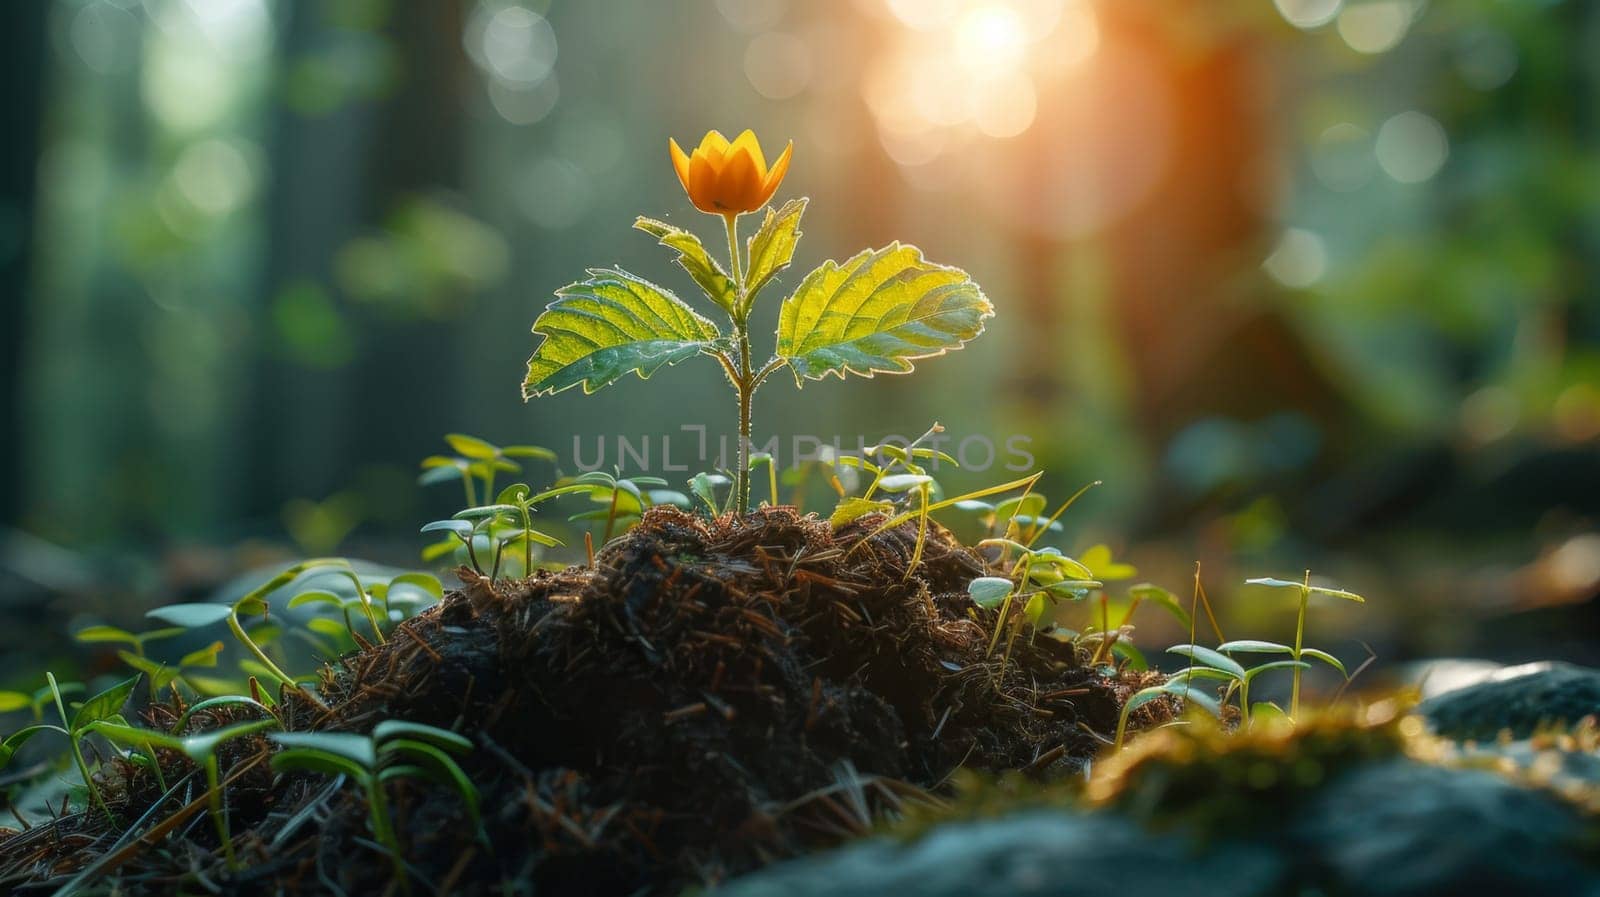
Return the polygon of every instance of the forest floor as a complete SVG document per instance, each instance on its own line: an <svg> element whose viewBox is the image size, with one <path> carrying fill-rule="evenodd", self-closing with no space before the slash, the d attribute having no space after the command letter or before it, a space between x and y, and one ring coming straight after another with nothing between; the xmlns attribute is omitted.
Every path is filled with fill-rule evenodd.
<svg viewBox="0 0 1600 897"><path fill-rule="evenodd" d="M937 800L957 768L1051 779L1078 773L1112 738L1124 699L1159 676L1092 666L1069 643L1042 636L990 653L996 613L973 605L966 585L993 570L981 555L932 524L919 557L914 522L877 532L882 518L866 517L836 531L824 520L780 508L708 521L671 509L652 509L635 529L604 547L592 563L509 583L462 573L465 585L387 639L326 667L316 694L287 692L280 710L287 730L366 733L383 720L400 719L452 729L475 743L461 763L482 796L482 831L471 826L460 797L445 787L402 778L391 785L396 823L416 893L669 894L865 834L883 814ZM0 837L0 884L17 894L50 893L74 879L134 895L220 887L229 893L402 893L368 828L366 799L320 774L270 772L271 741L257 735L227 743L221 757L225 798L243 871L226 873L200 788L164 794L147 768L127 762L105 787L116 825L99 814L70 813ZM236 709L194 714L191 731L214 728L242 718ZM1164 719L1175 710L1165 699L1138 709L1136 727ZM161 753L169 783L192 770L181 755ZM149 721L171 725L182 708L154 706Z"/></svg>

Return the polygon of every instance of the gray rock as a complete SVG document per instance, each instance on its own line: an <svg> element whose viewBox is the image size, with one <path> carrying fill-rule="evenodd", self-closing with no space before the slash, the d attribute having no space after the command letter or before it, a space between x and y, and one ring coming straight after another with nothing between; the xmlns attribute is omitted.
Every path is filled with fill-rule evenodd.
<svg viewBox="0 0 1600 897"><path fill-rule="evenodd" d="M876 838L815 857L783 863L731 883L713 893L718 897L911 897L1071 897L1077 895L1248 897L1281 892L1286 861L1267 849L1235 842L1202 847L1181 836L1153 834L1116 815L1081 815L1064 811L1028 810L1002 818L946 824L911 844Z"/></svg>
<svg viewBox="0 0 1600 897"><path fill-rule="evenodd" d="M1587 715L1600 714L1600 671L1563 663L1551 662L1509 667L1495 671L1476 684L1454 689L1424 701L1417 710L1428 719L1439 734L1452 738L1486 740L1495 738L1503 729L1509 729L1515 737L1526 737L1541 725L1553 723L1573 724Z"/></svg>
<svg viewBox="0 0 1600 897"><path fill-rule="evenodd" d="M1289 831L1297 855L1312 865L1302 873L1328 892L1376 897L1417 897L1485 893L1510 894L1559 894L1574 897L1600 897L1600 867L1584 860L1592 832L1576 808L1543 791L1523 787L1491 771L1437 767L1408 760L1396 760L1351 772L1329 784L1297 818Z"/></svg>

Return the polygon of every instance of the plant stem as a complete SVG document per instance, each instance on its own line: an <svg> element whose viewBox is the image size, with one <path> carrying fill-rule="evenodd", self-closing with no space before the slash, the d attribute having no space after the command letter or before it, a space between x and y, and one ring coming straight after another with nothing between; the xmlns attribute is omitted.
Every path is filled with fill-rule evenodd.
<svg viewBox="0 0 1600 897"><path fill-rule="evenodd" d="M745 285L737 232L737 214L724 215L727 232L731 270L736 292L732 319L735 330L734 338L738 351L734 384L738 397L738 438L733 507L737 514L742 515L749 509L749 455L752 425L751 416L752 396L757 379L753 376L745 299Z"/></svg>
<svg viewBox="0 0 1600 897"><path fill-rule="evenodd" d="M378 775L374 774L371 778L368 793L370 814L375 836L389 854L395 881L401 884L403 889L409 891L409 884L399 841L390 819L382 782Z"/></svg>
<svg viewBox="0 0 1600 897"><path fill-rule="evenodd" d="M523 574L524 578L533 576L532 567L533 541L531 537L531 517L528 505L525 500L519 503L524 532L524 565Z"/></svg>
<svg viewBox="0 0 1600 897"><path fill-rule="evenodd" d="M79 732L75 731L65 709L60 690L52 673L46 672L47 680L69 741L74 761L83 780L92 804L101 810L114 827L116 820L103 800L93 780L81 748Z"/></svg>
<svg viewBox="0 0 1600 897"><path fill-rule="evenodd" d="M237 611L233 611L226 619L229 627L236 639L253 654L269 673L278 679L282 685L287 685L292 689L299 688L291 676L281 670L263 650L248 636L238 618Z"/></svg>
<svg viewBox="0 0 1600 897"><path fill-rule="evenodd" d="M1298 616L1293 658L1298 663L1302 658L1302 643L1305 620L1309 599L1309 570L1307 570L1301 592L1301 597ZM1296 666L1293 673L1293 678L1290 715L1291 719L1298 720L1298 712L1302 667Z"/></svg>
<svg viewBox="0 0 1600 897"><path fill-rule="evenodd" d="M219 765L216 757L212 755L206 758L205 768L208 791L208 805L213 824L224 852L227 868L231 871L237 871L239 867L234 850L222 800L222 791L219 784Z"/></svg>

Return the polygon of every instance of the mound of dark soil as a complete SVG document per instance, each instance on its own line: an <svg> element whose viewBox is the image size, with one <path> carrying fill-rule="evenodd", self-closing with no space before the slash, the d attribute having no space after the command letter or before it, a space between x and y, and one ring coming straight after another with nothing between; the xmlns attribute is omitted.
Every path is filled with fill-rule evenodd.
<svg viewBox="0 0 1600 897"><path fill-rule="evenodd" d="M874 534L882 519L869 518L835 532L826 521L782 508L710 522L662 508L601 552L593 564L508 583L467 576L468 585L399 629L387 642L343 659L325 671L318 703L289 695L284 722L292 730L366 731L384 719L399 718L453 728L477 743L463 764L481 791L488 845L476 839L457 799L446 790L402 780L395 784L397 825L421 887L461 893L616 894L671 893L864 832L876 814L928 796L957 766L1049 776L1077 770L1115 729L1120 703L1136 684L1090 669L1070 647L1051 639L1019 640L1005 664L986 653L995 615L971 605L966 583L989 571L983 558L933 526L917 564L913 524ZM366 805L357 792L305 773L273 780L251 772L228 795L247 868L230 883L234 891L372 894L390 886L387 862L370 846ZM80 814L0 842L0 874L52 880L98 861L104 875L118 835L103 820ZM115 859L124 893L166 892L197 870L221 870L197 859L216 847L202 813ZM130 768L119 809L132 824L158 797L146 774Z"/></svg>

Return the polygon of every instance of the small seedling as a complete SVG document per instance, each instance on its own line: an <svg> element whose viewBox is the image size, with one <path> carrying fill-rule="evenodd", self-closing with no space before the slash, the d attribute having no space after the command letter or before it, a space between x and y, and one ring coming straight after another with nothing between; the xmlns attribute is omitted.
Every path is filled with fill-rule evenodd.
<svg viewBox="0 0 1600 897"><path fill-rule="evenodd" d="M421 778L453 788L465 804L472 824L482 836L478 791L452 756L471 751L472 741L456 733L423 724L392 720L379 723L370 735L343 733L282 733L271 736L282 748L272 759L273 768L280 771L299 770L345 776L364 791L369 804L369 820L375 837L389 856L396 882L406 882L406 871L401 846L390 815L384 786L395 778Z"/></svg>
<svg viewBox="0 0 1600 897"><path fill-rule="evenodd" d="M1250 684L1259 674L1277 669L1291 668L1298 672L1310 665L1302 661L1292 660L1267 662L1251 668L1246 668L1235 660L1218 650L1192 644L1172 646L1167 652L1191 658L1192 665L1168 678L1168 684L1189 684L1196 679L1214 679L1230 683L1221 703L1225 705L1236 688L1239 694L1240 723L1245 729L1250 727L1252 706L1249 699Z"/></svg>
<svg viewBox="0 0 1600 897"><path fill-rule="evenodd" d="M1018 558L1005 577L989 576L976 578L969 583L968 592L977 606L999 609L987 653L993 654L1003 632L1011 632L1001 666L1002 672L1013 641L1025 622L1037 632L1055 625L1055 612L1062 602L1082 601L1093 590L1103 586L1084 565L1053 548L1031 549L1012 540L992 539L981 543L979 547L1000 547L1003 551L1018 550ZM1020 600L1021 614L1013 614L1013 608Z"/></svg>
<svg viewBox="0 0 1600 897"><path fill-rule="evenodd" d="M634 225L679 254L677 260L715 307L725 313L733 331L727 335L667 289L621 269L590 269L588 278L563 287L532 327L543 338L530 359L522 393L527 399L579 386L588 394L632 373L646 379L662 367L704 354L719 362L733 387L738 405L738 461L734 466L733 511L748 511L753 395L767 377L787 366L800 386L807 379L911 372L914 362L958 348L981 333L993 307L966 272L926 261L918 248L896 242L877 250L866 250L841 263L829 261L807 274L780 306L775 353L763 364L754 363L748 320L758 294L793 261L807 199L792 200L768 214L741 254L737 220L766 206L787 172L792 144L769 170L756 136L747 130L731 143L712 130L689 155L671 142L673 165L695 208L724 219L730 262L725 270L693 233L660 221L640 217Z"/></svg>
<svg viewBox="0 0 1600 897"><path fill-rule="evenodd" d="M342 574L351 582L362 612L379 644L386 640L374 608L374 602L369 590L348 560L341 558L314 558L292 565L259 587L246 594L232 604L194 603L168 605L147 611L147 616L186 630L201 628L225 621L235 638L252 655L259 667L249 667L275 681L279 685L301 690L297 681L281 669L245 629L241 617L265 616L269 611L268 597L312 570L332 569Z"/></svg>
<svg viewBox="0 0 1600 897"><path fill-rule="evenodd" d="M1145 688L1131 695L1124 704L1120 714L1114 742L1115 748L1120 748L1124 743L1127 727L1133 712L1148 703L1162 697L1173 697L1184 701L1186 706L1198 706L1214 717L1221 717L1221 708L1216 699L1192 689L1188 680L1170 679L1163 683Z"/></svg>
<svg viewBox="0 0 1600 897"><path fill-rule="evenodd" d="M95 625L76 632L73 638L82 643L108 643L128 646L117 650L118 657L132 669L145 674L148 680L151 696L155 697L172 682L182 677L185 669L214 668L224 644L219 641L187 653L173 666L153 660L147 655L146 646L149 642L166 639L186 632L182 627L168 627L136 634L109 625Z"/></svg>
<svg viewBox="0 0 1600 897"><path fill-rule="evenodd" d="M424 471L418 481L423 485L459 480L463 483L466 506L473 507L480 504L479 495L487 502L495 493L494 486L498 473L520 474L523 466L516 459L532 459L553 462L558 458L553 451L539 446L521 445L501 447L480 438L462 434L447 434L444 439L457 454L451 456L437 455L426 458L421 465Z"/></svg>
<svg viewBox="0 0 1600 897"><path fill-rule="evenodd" d="M206 778L208 810L229 870L240 869L234 849L220 779L218 748L228 741L280 726L277 717L269 715L266 719L235 724L214 731L186 736L165 733L131 726L123 722L103 720L92 725L92 730L114 743L142 751L151 759L156 769L160 769L155 750L159 748L180 752L203 769ZM207 709L223 705L217 702L206 702ZM187 714L179 723L179 729L187 720ZM229 703L238 703L237 698Z"/></svg>
<svg viewBox="0 0 1600 897"><path fill-rule="evenodd" d="M72 757L83 782L91 804L99 810L115 825L116 821L93 779L82 749L83 738L97 722L120 718L121 709L138 682L139 677L135 676L89 698L76 708L70 716L53 673L46 672L47 689L61 719L61 725L38 723L15 732L0 742L0 768L4 768L22 746L36 736L45 732L54 732L66 737Z"/></svg>
<svg viewBox="0 0 1600 897"><path fill-rule="evenodd" d="M659 504L668 504L689 508L689 499L681 493L666 489L668 481L654 476L624 477L600 471L591 471L558 485L551 493L559 494L568 489L580 493L586 490L591 501L603 507L569 516L569 522L605 520L605 527L601 540L602 544L610 540L616 527L620 523L625 531L642 517L644 509Z"/></svg>
<svg viewBox="0 0 1600 897"><path fill-rule="evenodd" d="M1300 661L1308 652L1303 646L1305 620L1310 596L1314 593L1362 603L1366 600L1359 595L1345 590L1310 585L1311 571L1307 570L1301 583L1272 578L1247 579L1246 584L1298 590L1300 596L1294 645L1289 652L1293 660ZM1299 719L1299 701L1302 667L1295 667L1291 697L1290 718ZM1326 662L1332 659L1323 652L1316 652L1311 655Z"/></svg>
<svg viewBox="0 0 1600 897"><path fill-rule="evenodd" d="M0 692L0 713L29 709L35 722L42 722L44 709L52 703L56 691L63 695L83 693L87 689L82 683L72 682L57 683L53 689L51 685L44 686L31 693L10 691Z"/></svg>
<svg viewBox="0 0 1600 897"><path fill-rule="evenodd" d="M423 573L406 573L387 580L362 577L358 579L362 592L352 595L327 589L313 589L299 592L288 601L287 608L292 609L304 607L331 607L342 615L343 623L320 617L307 621L307 628L320 635L333 638L338 646L336 652L341 653L348 647L360 647L360 636L352 611L360 611L373 604L381 604L385 621L395 623L440 600L444 592L437 577Z"/></svg>

